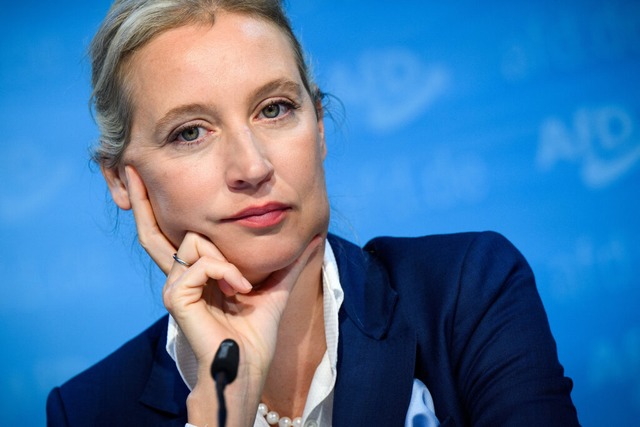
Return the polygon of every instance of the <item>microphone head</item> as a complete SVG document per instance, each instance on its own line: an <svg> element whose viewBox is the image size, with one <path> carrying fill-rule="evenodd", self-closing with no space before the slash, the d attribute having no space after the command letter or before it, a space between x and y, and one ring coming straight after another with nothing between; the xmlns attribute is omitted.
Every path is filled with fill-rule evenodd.
<svg viewBox="0 0 640 427"><path fill-rule="evenodd" d="M211 366L211 374L215 381L216 379L216 375L220 373L224 373L228 384L234 381L237 375L239 360L239 346L233 339L225 339L220 345L217 351Z"/></svg>

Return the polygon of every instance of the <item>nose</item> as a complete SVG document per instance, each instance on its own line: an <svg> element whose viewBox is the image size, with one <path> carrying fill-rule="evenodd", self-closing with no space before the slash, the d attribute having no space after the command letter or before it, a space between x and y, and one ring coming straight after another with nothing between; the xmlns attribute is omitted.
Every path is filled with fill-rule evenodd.
<svg viewBox="0 0 640 427"><path fill-rule="evenodd" d="M258 188L272 178L274 171L273 167L266 155L265 148L255 136L249 128L244 127L230 134L227 142L225 179L228 187L235 191L251 190Z"/></svg>

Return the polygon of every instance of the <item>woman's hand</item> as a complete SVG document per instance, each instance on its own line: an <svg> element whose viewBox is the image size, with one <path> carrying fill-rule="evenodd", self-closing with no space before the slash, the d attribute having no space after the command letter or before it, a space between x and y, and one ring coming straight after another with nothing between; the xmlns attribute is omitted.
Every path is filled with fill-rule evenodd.
<svg viewBox="0 0 640 427"><path fill-rule="evenodd" d="M243 425L253 419L255 412L245 410L257 406L269 367L274 354L279 323L290 293L307 262L320 245L322 238L318 236L311 241L297 260L285 268L273 273L255 290L238 269L226 260L224 256L210 240L198 233L188 232L177 251L159 228L143 183L136 171L128 166L126 170L129 195L136 223L140 243L156 263L168 275L163 291L164 304L176 321L187 338L198 362L198 382L190 397L194 404L189 406L190 422L204 425L203 420L214 426L216 420L192 419L193 412L207 417L214 414L215 401L212 382L209 376L209 367L221 341L230 337L239 344L241 357L237 380L228 388L227 401L230 407L237 405L238 412L250 418L239 419L232 425ZM174 261L171 256L177 252L179 258L191 264L188 268Z"/></svg>

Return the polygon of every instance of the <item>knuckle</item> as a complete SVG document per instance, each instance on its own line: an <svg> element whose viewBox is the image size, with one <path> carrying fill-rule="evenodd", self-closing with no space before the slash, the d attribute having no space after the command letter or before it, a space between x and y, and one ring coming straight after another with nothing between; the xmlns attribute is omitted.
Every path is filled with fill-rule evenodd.
<svg viewBox="0 0 640 427"><path fill-rule="evenodd" d="M163 299L163 302L166 308L169 309L173 307L174 295L174 287L170 284L167 283L163 289L162 295Z"/></svg>

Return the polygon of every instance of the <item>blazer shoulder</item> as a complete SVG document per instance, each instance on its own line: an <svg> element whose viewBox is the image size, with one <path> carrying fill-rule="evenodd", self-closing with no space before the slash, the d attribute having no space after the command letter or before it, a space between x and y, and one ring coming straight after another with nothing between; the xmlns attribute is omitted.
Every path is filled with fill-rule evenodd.
<svg viewBox="0 0 640 427"><path fill-rule="evenodd" d="M450 326L454 315L467 316L466 309L470 310L476 314L482 313L482 305L492 305L498 296L510 287L520 288L523 283L535 290L535 282L531 268L523 256L513 244L499 233L488 231L433 235L411 238L382 237L374 239L365 246L365 250L369 252L385 267L392 286L398 293L402 302L406 303L412 317L428 315L428 318L438 317Z"/></svg>
<svg viewBox="0 0 640 427"><path fill-rule="evenodd" d="M521 253L509 240L499 233L491 231L448 234L440 234L417 237L379 237L371 240L363 249L373 255L392 272L399 272L404 275L416 275L423 281L429 282L429 278L435 279L441 284L443 279L456 277L466 269L491 266L496 274L500 270L511 270L514 266L530 272L530 267Z"/></svg>
<svg viewBox="0 0 640 427"><path fill-rule="evenodd" d="M399 252L430 253L435 252L440 253L444 252L448 255L455 254L463 255L471 249L485 247L510 252L521 256L521 254L509 240L500 233L493 231L473 231L456 233L427 235L416 237L398 237L382 236L374 238L365 245L364 249L370 252L381 252L385 254L389 254L393 251Z"/></svg>
<svg viewBox="0 0 640 427"><path fill-rule="evenodd" d="M53 425L88 425L106 425L126 419L135 419L139 416L143 417L151 405L147 403L148 382L161 377L165 379L157 384L165 388L171 388L170 395L184 394L186 399L186 389L174 391L179 382L168 377L179 377L175 364L165 350L168 320L168 316L164 316L151 326L129 341L105 358L52 391L47 402L47 417ZM68 424L55 424L54 419L68 419ZM177 409L171 412L181 412Z"/></svg>
<svg viewBox="0 0 640 427"><path fill-rule="evenodd" d="M165 345L168 321L168 316L164 316L139 334L125 343L112 353L94 365L77 375L61 386L62 390L67 390L97 383L108 384L125 376L143 377L147 376L157 348ZM128 382L132 382L130 377Z"/></svg>

